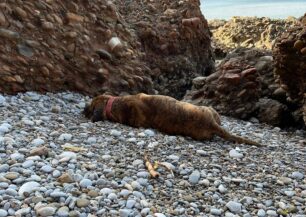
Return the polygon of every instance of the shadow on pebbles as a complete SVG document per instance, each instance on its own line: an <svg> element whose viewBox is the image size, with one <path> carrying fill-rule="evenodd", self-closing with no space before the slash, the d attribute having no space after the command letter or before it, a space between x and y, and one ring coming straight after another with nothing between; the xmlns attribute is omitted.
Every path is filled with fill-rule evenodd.
<svg viewBox="0 0 306 217"><path fill-rule="evenodd" d="M40 95L32 92L11 96L0 96L0 217L11 216L133 216L245 216L272 216L287 215L299 217L306 216L306 182L305 177L306 159L305 132L301 131L289 132L263 125L222 117L223 126L233 133L261 141L266 147L258 148L251 146L234 144L218 138L201 142L178 136L169 136L150 129L137 129L110 122L91 123L82 116L81 112L89 98L75 93L65 93ZM168 168L160 166L156 169L160 174L159 179L152 179L145 167L143 160L145 150L148 152L151 162L163 162Z"/></svg>

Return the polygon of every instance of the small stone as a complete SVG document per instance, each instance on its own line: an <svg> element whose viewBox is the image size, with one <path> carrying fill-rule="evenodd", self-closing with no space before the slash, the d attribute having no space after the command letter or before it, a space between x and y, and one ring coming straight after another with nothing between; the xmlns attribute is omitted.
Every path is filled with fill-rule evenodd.
<svg viewBox="0 0 306 217"><path fill-rule="evenodd" d="M218 186L218 189L220 193L226 193L227 191L226 187L225 186L221 184L221 185Z"/></svg>
<svg viewBox="0 0 306 217"><path fill-rule="evenodd" d="M120 131L116 130L111 130L110 133L112 136L116 136L117 137L121 136L122 133Z"/></svg>
<svg viewBox="0 0 306 217"><path fill-rule="evenodd" d="M29 194L33 192L34 190L40 186L40 184L36 182L32 181L31 182L27 182L22 185L19 190L18 193L20 196L24 196L24 193L28 193Z"/></svg>
<svg viewBox="0 0 306 217"><path fill-rule="evenodd" d="M99 192L98 192L94 190L90 190L88 193L88 197L89 196L93 198L98 197L99 196Z"/></svg>
<svg viewBox="0 0 306 217"><path fill-rule="evenodd" d="M34 155L41 156L48 156L49 150L47 147L43 146L42 147L38 147L31 150L30 152L30 156L36 156Z"/></svg>
<svg viewBox="0 0 306 217"><path fill-rule="evenodd" d="M304 175L300 172L296 171L292 173L291 176L293 178L298 180L302 180L304 177Z"/></svg>
<svg viewBox="0 0 306 217"><path fill-rule="evenodd" d="M24 160L24 155L17 152L13 154L9 157L13 160L18 161Z"/></svg>
<svg viewBox="0 0 306 217"><path fill-rule="evenodd" d="M10 168L8 164L3 164L1 165L0 166L0 173L7 172L9 169Z"/></svg>
<svg viewBox="0 0 306 217"><path fill-rule="evenodd" d="M8 195L13 196L17 196L18 194L19 193L15 190L11 188L9 188L4 192Z"/></svg>
<svg viewBox="0 0 306 217"><path fill-rule="evenodd" d="M6 210L2 209L0 209L0 217L4 217L8 216L8 212Z"/></svg>
<svg viewBox="0 0 306 217"><path fill-rule="evenodd" d="M222 214L222 210L216 208L212 208L210 211L211 214L214 215L220 216Z"/></svg>
<svg viewBox="0 0 306 217"><path fill-rule="evenodd" d="M155 213L154 216L157 217L165 217L167 216L161 213Z"/></svg>
<svg viewBox="0 0 306 217"><path fill-rule="evenodd" d="M119 212L119 216L122 217L129 217L131 212L131 210L127 209L120 209Z"/></svg>
<svg viewBox="0 0 306 217"><path fill-rule="evenodd" d="M58 139L58 140L63 141L70 141L72 139L72 135L71 134L63 133L65 134L61 134Z"/></svg>
<svg viewBox="0 0 306 217"><path fill-rule="evenodd" d="M43 145L45 142L43 139L39 138L35 139L30 143L35 146Z"/></svg>
<svg viewBox="0 0 306 217"><path fill-rule="evenodd" d="M23 169L24 168L28 168L33 166L34 165L34 161L32 160L28 160L26 161L22 164Z"/></svg>
<svg viewBox="0 0 306 217"><path fill-rule="evenodd" d="M92 181L88 179L82 179L80 182L80 186L83 188L88 188L86 187L92 186Z"/></svg>
<svg viewBox="0 0 306 217"><path fill-rule="evenodd" d="M54 28L54 27L53 23L49 22L43 22L42 24L42 28L46 30L53 30Z"/></svg>
<svg viewBox="0 0 306 217"><path fill-rule="evenodd" d="M20 54L26 57L30 57L29 58L33 56L34 54L33 49L25 44L18 44L17 47L17 49L19 53Z"/></svg>
<svg viewBox="0 0 306 217"><path fill-rule="evenodd" d="M208 155L207 151L202 150L198 150L196 151L198 155L199 154L201 156L207 156Z"/></svg>
<svg viewBox="0 0 306 217"><path fill-rule="evenodd" d="M59 155L58 158L63 159L67 159L67 161L74 159L78 158L77 157L77 154L73 152L67 151L68 152L64 152Z"/></svg>
<svg viewBox="0 0 306 217"><path fill-rule="evenodd" d="M103 49L98 49L100 50L96 50L96 52L99 56L100 58L110 60L112 59L112 55L107 51Z"/></svg>
<svg viewBox="0 0 306 217"><path fill-rule="evenodd" d="M50 173L55 169L49 165L44 165L41 169L41 171L46 173Z"/></svg>
<svg viewBox="0 0 306 217"><path fill-rule="evenodd" d="M277 217L278 215L276 211L274 210L267 210L266 214L269 216L273 217Z"/></svg>
<svg viewBox="0 0 306 217"><path fill-rule="evenodd" d="M51 216L55 214L56 210L56 208L48 206L40 208L37 210L37 214L40 216Z"/></svg>
<svg viewBox="0 0 306 217"><path fill-rule="evenodd" d="M55 178L57 178L61 176L61 172L59 170L55 170L52 172L52 176Z"/></svg>
<svg viewBox="0 0 306 217"><path fill-rule="evenodd" d="M63 183L73 183L74 181L73 177L67 173L65 173L61 175L57 180L58 182Z"/></svg>
<svg viewBox="0 0 306 217"><path fill-rule="evenodd" d="M143 208L141 211L141 215L143 216L147 216L150 212L150 208Z"/></svg>
<svg viewBox="0 0 306 217"><path fill-rule="evenodd" d="M86 199L82 198L81 199L77 199L76 202L76 203L79 208L86 207L90 204L90 201Z"/></svg>
<svg viewBox="0 0 306 217"><path fill-rule="evenodd" d="M238 159L243 158L243 154L238 152L236 149L232 149L229 153L229 155L231 158L235 158Z"/></svg>
<svg viewBox="0 0 306 217"><path fill-rule="evenodd" d="M20 34L16 32L2 28L0 28L0 36L1 36L8 39L15 40L19 38L20 38Z"/></svg>
<svg viewBox="0 0 306 217"><path fill-rule="evenodd" d="M4 98L0 93L0 107L4 106L6 102L5 96Z"/></svg>
<svg viewBox="0 0 306 217"><path fill-rule="evenodd" d="M259 211L258 209L257 216L260 217L265 217L266 213L265 210L261 209Z"/></svg>
<svg viewBox="0 0 306 217"><path fill-rule="evenodd" d="M66 206L62 206L64 207L60 207L57 212L57 215L60 217L68 217L69 215L69 208Z"/></svg>
<svg viewBox="0 0 306 217"><path fill-rule="evenodd" d="M144 132L144 134L150 137L151 137L155 136L155 132L154 131L150 129L146 129Z"/></svg>
<svg viewBox="0 0 306 217"><path fill-rule="evenodd" d="M115 193L111 193L108 195L108 199L112 200L114 200L112 201L117 200L117 195Z"/></svg>
<svg viewBox="0 0 306 217"><path fill-rule="evenodd" d="M242 209L242 204L234 201L229 201L226 205L226 206L231 212L236 213L241 213Z"/></svg>
<svg viewBox="0 0 306 217"><path fill-rule="evenodd" d="M31 212L31 208L29 207L25 208L22 208L18 210L15 212L15 216L24 216L30 213Z"/></svg>
<svg viewBox="0 0 306 217"><path fill-rule="evenodd" d="M127 200L126 204L126 208L131 209L133 208L136 203L136 201L131 199L132 200Z"/></svg>
<svg viewBox="0 0 306 217"><path fill-rule="evenodd" d="M15 172L9 172L4 176L6 179L13 180L19 177L20 176L19 173Z"/></svg>
<svg viewBox="0 0 306 217"><path fill-rule="evenodd" d="M189 182L192 184L196 184L199 182L200 176L200 172L198 170L194 170L196 171L193 171L191 175L189 177Z"/></svg>

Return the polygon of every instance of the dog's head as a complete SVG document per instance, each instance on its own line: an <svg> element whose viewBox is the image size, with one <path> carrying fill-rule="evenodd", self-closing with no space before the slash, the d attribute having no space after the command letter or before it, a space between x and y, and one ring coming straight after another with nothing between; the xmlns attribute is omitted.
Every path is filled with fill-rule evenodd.
<svg viewBox="0 0 306 217"><path fill-rule="evenodd" d="M101 121L105 119L104 115L103 115L105 107L106 107L108 99L112 96L109 95L102 95L95 97L91 102L91 103L86 104L85 109L84 107L83 113L85 116L87 118L94 122Z"/></svg>

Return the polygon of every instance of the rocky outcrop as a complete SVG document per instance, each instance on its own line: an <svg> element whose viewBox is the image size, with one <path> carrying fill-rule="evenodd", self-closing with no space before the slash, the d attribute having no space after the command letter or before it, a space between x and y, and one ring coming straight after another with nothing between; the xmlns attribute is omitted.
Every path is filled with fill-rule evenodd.
<svg viewBox="0 0 306 217"><path fill-rule="evenodd" d="M275 83L275 79L273 73L273 58L271 52L254 49L239 48L230 53L218 66L216 72L206 77L199 77L193 80L193 89L186 94L184 100L199 105L213 106L216 110L222 114L238 118L245 119L253 117L257 118L261 122L277 126L287 126L292 124L296 124L294 117L295 109L291 107L291 104L286 101L286 92L279 84Z"/></svg>
<svg viewBox="0 0 306 217"><path fill-rule="evenodd" d="M227 21L221 20L213 20L208 23L212 31L214 39L214 46L218 53L218 55L222 51L226 53L232 49L239 47L255 48L264 49L271 49L276 39L282 35L288 28L294 25L298 22L295 18L291 17L283 20L279 19L272 19L265 17L260 18L254 17L234 17Z"/></svg>
<svg viewBox="0 0 306 217"><path fill-rule="evenodd" d="M141 1L117 1L98 0L90 1L86 0L66 1L55 0L51 1L26 1L12 0L0 3L0 92L13 94L18 92L31 90L40 91L60 91L67 90L76 91L91 95L107 92L115 94L134 93L140 92L155 93L155 87L163 93L178 96L191 85L191 80L197 73L204 74L212 68L212 56L210 46L210 38L206 21L200 12L199 1L186 1L179 3L173 0L157 1L153 3Z"/></svg>
<svg viewBox="0 0 306 217"><path fill-rule="evenodd" d="M144 3L139 1L125 1L122 5L122 13L135 29L143 46L144 58L152 70L155 87L161 94L168 95L179 98L183 97L187 89L191 89L192 79L200 75L207 75L211 73L214 68L214 61L212 57L208 24L201 13L198 0L178 1L169 0L159 1L152 1Z"/></svg>
<svg viewBox="0 0 306 217"><path fill-rule="evenodd" d="M292 107L296 107L295 118L297 120L302 120L304 115L304 121L306 124L306 15L300 19L300 24L288 30L288 32L283 34L281 38L278 39L275 46L273 50L273 54L275 59L275 74L277 81L282 87L286 91L287 101L291 103Z"/></svg>

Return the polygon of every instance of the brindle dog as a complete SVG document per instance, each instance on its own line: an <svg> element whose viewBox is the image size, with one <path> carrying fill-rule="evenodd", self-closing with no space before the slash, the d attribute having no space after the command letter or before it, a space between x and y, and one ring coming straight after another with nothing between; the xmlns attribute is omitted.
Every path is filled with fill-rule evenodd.
<svg viewBox="0 0 306 217"><path fill-rule="evenodd" d="M188 136L196 140L202 140L211 139L215 134L226 140L258 146L262 146L259 143L239 136L233 135L228 132L221 127L220 115L211 107L200 106L196 106L189 103L178 101L171 97L159 95L154 95L138 94L119 97L115 97L108 95L101 95L94 98L91 103L85 107L84 112L85 116L94 122L99 121L108 120L132 126L133 127L154 128L167 134Z"/></svg>

